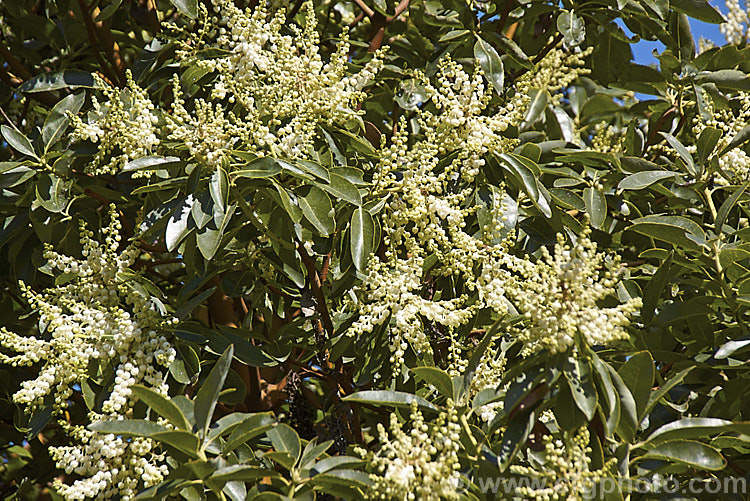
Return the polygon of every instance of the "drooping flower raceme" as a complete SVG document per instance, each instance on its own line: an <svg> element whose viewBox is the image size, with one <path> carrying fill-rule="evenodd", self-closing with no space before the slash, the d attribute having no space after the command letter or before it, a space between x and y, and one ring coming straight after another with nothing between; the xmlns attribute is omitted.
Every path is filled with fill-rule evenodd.
<svg viewBox="0 0 750 501"><path fill-rule="evenodd" d="M719 29L729 44L738 45L746 41L750 41L750 9L746 2L744 9L741 0L725 0L725 4L727 8L727 12L725 15L726 22L719 25Z"/></svg>
<svg viewBox="0 0 750 501"><path fill-rule="evenodd" d="M167 472L163 455L153 450L153 443L147 439L130 440L87 430L84 424L71 424L63 417L77 386L89 385L89 380L110 386L109 396L88 415L89 422L110 419L122 419L132 415L131 387L135 384L146 385L166 395L165 369L173 361L175 353L166 337L160 333L166 322L149 297L141 293L130 267L139 253L132 244L120 252L120 226L116 210L111 208L109 225L103 228L104 243L94 240L94 233L82 225L81 238L83 260L59 254L49 248L45 254L50 270L59 272L67 282L38 293L22 284L23 293L30 305L39 315L41 332L36 336L21 336L4 329L0 331L0 346L17 354L11 355L0 354L0 362L17 366L41 365L37 379L24 382L13 398L30 412L43 407L50 407L74 445L50 448L51 454L60 469L82 477L68 485L58 480L55 486L66 499L107 498L118 496L128 500L141 488L161 481Z"/></svg>

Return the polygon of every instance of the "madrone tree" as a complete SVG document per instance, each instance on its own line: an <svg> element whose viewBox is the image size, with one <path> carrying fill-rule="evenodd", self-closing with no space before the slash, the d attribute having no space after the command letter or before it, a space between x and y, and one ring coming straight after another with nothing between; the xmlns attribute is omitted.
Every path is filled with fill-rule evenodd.
<svg viewBox="0 0 750 501"><path fill-rule="evenodd" d="M750 171L750 22L745 6L729 1L726 19L705 0L486 0L245 1L241 0L4 0L0 5L0 214L0 318L0 493L4 499L239 500L302 499L654 499L683 486L682 495L710 499L744 498L750 464L750 331L750 230L748 226ZM720 25L728 44L694 41L689 18ZM633 63L630 43L661 41L654 66Z"/></svg>

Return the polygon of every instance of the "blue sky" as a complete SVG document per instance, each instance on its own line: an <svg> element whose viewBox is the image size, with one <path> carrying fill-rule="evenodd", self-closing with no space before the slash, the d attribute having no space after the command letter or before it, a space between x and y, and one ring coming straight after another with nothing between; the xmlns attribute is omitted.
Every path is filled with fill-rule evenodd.
<svg viewBox="0 0 750 501"><path fill-rule="evenodd" d="M690 19L692 32L696 41L696 46L700 36L715 42L718 45L723 45L725 40L719 29L719 25L710 24L700 21L694 19ZM659 42L642 41L631 45L636 63L642 64L649 64L657 61L651 53L655 48L660 53L665 47ZM709 3L725 15L727 10L724 4L723 0L711 0ZM630 35L632 34L625 28L626 32Z"/></svg>

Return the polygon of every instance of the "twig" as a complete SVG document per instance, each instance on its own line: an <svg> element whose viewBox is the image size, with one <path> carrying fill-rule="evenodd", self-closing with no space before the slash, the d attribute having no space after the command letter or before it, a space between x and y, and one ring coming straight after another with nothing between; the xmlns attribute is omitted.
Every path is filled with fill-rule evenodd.
<svg viewBox="0 0 750 501"><path fill-rule="evenodd" d="M322 283L316 268L314 259L310 256L302 243L298 241L297 246L297 250L301 257L308 274L308 282L312 292L316 300L318 312L320 313L322 322L325 329L329 335L333 335L334 331L333 326L328 309L325 296L322 290Z"/></svg>
<svg viewBox="0 0 750 501"><path fill-rule="evenodd" d="M367 16L371 18L375 15L375 11L365 4L363 0L353 0Z"/></svg>
<svg viewBox="0 0 750 501"><path fill-rule="evenodd" d="M94 54L98 62L103 73L113 82L117 82L118 78L116 74L112 72L112 68L110 68L108 64L102 57L100 53L100 46L95 27L87 6L83 0L77 0L77 1L87 33L89 41L94 49Z"/></svg>

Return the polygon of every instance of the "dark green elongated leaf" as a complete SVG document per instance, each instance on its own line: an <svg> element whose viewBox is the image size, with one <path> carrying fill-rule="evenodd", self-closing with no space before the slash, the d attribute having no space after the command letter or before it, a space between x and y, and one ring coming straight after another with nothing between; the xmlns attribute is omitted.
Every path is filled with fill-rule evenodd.
<svg viewBox="0 0 750 501"><path fill-rule="evenodd" d="M235 202L227 208L226 212L217 211L214 215L213 221L196 234L196 239L199 250L206 260L211 260L220 247L224 232L237 207ZM217 216L220 220L220 224L216 225Z"/></svg>
<svg viewBox="0 0 750 501"><path fill-rule="evenodd" d="M417 367L410 369L417 377L430 384L436 388L442 395L448 398L453 398L453 385L451 377L439 368L435 367L423 366L425 367Z"/></svg>
<svg viewBox="0 0 750 501"><path fill-rule="evenodd" d="M139 399L148 405L153 410L163 417L170 421L173 425L182 430L190 430L191 427L182 411L169 399L149 388L140 385L136 385L131 388L133 396Z"/></svg>
<svg viewBox="0 0 750 501"><path fill-rule="evenodd" d="M688 465L694 468L713 471L723 469L726 464L726 460L721 454L718 449L697 441L683 440L676 440L660 444L646 452L641 458L646 459L651 458L662 459Z"/></svg>
<svg viewBox="0 0 750 501"><path fill-rule="evenodd" d="M512 462L521 446L527 440L528 436L532 429L536 418L534 411L518 412L511 420L503 434L497 459L497 461L500 472L505 472Z"/></svg>
<svg viewBox="0 0 750 501"><path fill-rule="evenodd" d="M316 186L323 189L335 197L351 203L359 207L362 203L361 195L355 185L353 184L347 179L339 174L336 170L332 170L329 174L331 184L319 183Z"/></svg>
<svg viewBox="0 0 750 501"><path fill-rule="evenodd" d="M255 466L236 464L217 469L211 476L211 480L218 482L240 481L247 482L253 482L268 477L278 477L281 475L277 471L266 468Z"/></svg>
<svg viewBox="0 0 750 501"><path fill-rule="evenodd" d="M50 112L46 119L42 128L42 140L45 152L58 140L61 138L67 127L69 122L68 112L74 115L80 111L85 99L85 94L82 92L77 94L70 94L59 101Z"/></svg>
<svg viewBox="0 0 750 501"><path fill-rule="evenodd" d="M196 18L198 15L198 4L197 0L170 0L171 3L183 14L187 16L192 19Z"/></svg>
<svg viewBox="0 0 750 501"><path fill-rule="evenodd" d="M662 426L657 429L648 437L644 443L649 444L656 444L675 439L681 439L704 438L724 433L733 433L731 432L746 434L750 433L750 421L739 422L716 418L694 417L689 417L673 421Z"/></svg>
<svg viewBox="0 0 750 501"><path fill-rule="evenodd" d="M664 241L689 249L698 250L700 247L695 240L689 238L685 235L689 234L699 241L705 241L705 234L700 226L693 221L683 216L663 215L649 215L634 220L632 224L628 229L656 239Z"/></svg>
<svg viewBox="0 0 750 501"><path fill-rule="evenodd" d="M750 339L739 339L730 341L722 345L717 351L714 356L715 359L724 359L728 357L737 351L750 345Z"/></svg>
<svg viewBox="0 0 750 501"><path fill-rule="evenodd" d="M502 51L517 64L522 67L529 70L535 70L535 65L517 44L511 39L493 32L488 34L484 33L481 35L490 37L493 43L498 49Z"/></svg>
<svg viewBox="0 0 750 501"><path fill-rule="evenodd" d="M36 159L40 159L36 153L30 140L25 135L11 127L5 125L0 126L0 131L3 137L12 148L25 155L30 156Z"/></svg>
<svg viewBox="0 0 750 501"><path fill-rule="evenodd" d="M724 201L717 212L717 215L714 229L717 234L722 234L724 224L729 213L750 184L749 180L740 187L734 191L734 193Z"/></svg>
<svg viewBox="0 0 750 501"><path fill-rule="evenodd" d="M653 318L656 306L666 285L670 275L670 269L674 252L673 250L669 252L667 259L661 265L648 282L645 289L643 297L643 305L641 309L641 316L645 322L650 322Z"/></svg>
<svg viewBox="0 0 750 501"><path fill-rule="evenodd" d="M301 451L301 444L300 439L296 431L287 424L281 423L267 432L267 435L270 439L275 450L279 452L285 452L294 458L294 463L299 459Z"/></svg>
<svg viewBox="0 0 750 501"><path fill-rule="evenodd" d="M225 211L228 203L229 187L229 180L226 172L222 167L217 167L212 175L209 186L209 191L212 199L216 207L223 212Z"/></svg>
<svg viewBox="0 0 750 501"><path fill-rule="evenodd" d="M40 74L24 82L19 88L20 92L28 93L43 92L57 90L65 88L77 88L81 87L88 88L100 88L100 85L96 83L91 73L77 70L64 70L56 72L44 73Z"/></svg>
<svg viewBox="0 0 750 501"><path fill-rule="evenodd" d="M697 155L699 164L704 165L715 148L722 135L723 132L713 127L706 127L701 133L698 139L697 146Z"/></svg>
<svg viewBox="0 0 750 501"><path fill-rule="evenodd" d="M198 391L194 401L195 408L194 412L195 416L195 422L199 430L202 430L202 436L206 437L210 424L211 419L220 393L229 370L234 350L231 344L217 361Z"/></svg>
<svg viewBox="0 0 750 501"><path fill-rule="evenodd" d="M350 456L333 456L321 460L314 464L312 467L311 475L315 475L326 472L330 470L335 469L341 466L348 465L363 464L364 460Z"/></svg>
<svg viewBox="0 0 750 501"><path fill-rule="evenodd" d="M613 383L606 364L592 350L591 355L591 362L597 384L597 389L602 396L604 401L600 398L600 406L605 417L606 433L608 437L613 436L619 423L621 414L619 395Z"/></svg>
<svg viewBox="0 0 750 501"><path fill-rule="evenodd" d="M572 357L569 357L565 365L564 374L570 386L572 394L577 406L584 414L589 421L592 420L598 404L598 397L594 383L590 364L585 360Z"/></svg>
<svg viewBox="0 0 750 501"><path fill-rule="evenodd" d="M683 370L667 381L660 387L658 389L651 392L648 402L645 408L639 416L641 422L643 418L645 418L662 398L673 388L682 382L689 372L693 370L696 366L692 366Z"/></svg>
<svg viewBox="0 0 750 501"><path fill-rule="evenodd" d="M591 187L584 188L583 196L586 207L586 210L589 215L591 224L593 227L598 229L602 227L606 219L607 213L607 207L606 198L604 194L601 190Z"/></svg>
<svg viewBox="0 0 750 501"><path fill-rule="evenodd" d="M524 130L535 123L544 112L548 103L548 94L546 90L542 89L532 90L532 98L528 108L528 111L520 129Z"/></svg>
<svg viewBox="0 0 750 501"><path fill-rule="evenodd" d="M312 465L317 458L328 450L333 443L333 440L329 440L317 445L317 436L307 443L301 455L299 462L299 467L304 469Z"/></svg>
<svg viewBox="0 0 750 501"><path fill-rule="evenodd" d="M117 435L130 436L136 436L149 437L156 433L170 431L167 427L154 422L140 419L135 419L131 420L112 420L98 421L88 425L88 429L104 433L109 433Z"/></svg>
<svg viewBox="0 0 750 501"><path fill-rule="evenodd" d="M282 168L272 157L262 157L252 161L242 169L231 173L232 178L248 178L252 179L272 177L282 172Z"/></svg>
<svg viewBox="0 0 750 501"><path fill-rule="evenodd" d="M742 145L750 139L750 125L747 125L736 134L728 144L725 148L723 148L719 154L721 156L735 148Z"/></svg>
<svg viewBox="0 0 750 501"><path fill-rule="evenodd" d="M41 174L38 179L38 182L35 188L37 197L35 200L47 210L54 213L58 213L64 210L68 201L66 183L60 178L52 174Z"/></svg>
<svg viewBox="0 0 750 501"><path fill-rule="evenodd" d="M631 391L635 402L638 415L646 408L653 383L655 375L655 366L654 361L649 352L643 351L632 355L618 371L623 381Z"/></svg>
<svg viewBox="0 0 750 501"><path fill-rule="evenodd" d="M682 12L695 19L709 23L718 24L725 22L723 16L705 0L670 0L669 5L676 10Z"/></svg>
<svg viewBox="0 0 750 501"><path fill-rule="evenodd" d="M416 400L419 407L434 411L439 409L431 403L421 397L408 393L399 391L379 390L365 390L344 397L343 400L358 403L364 403L376 405L388 405L407 408L411 406L412 401Z"/></svg>
<svg viewBox="0 0 750 501"><path fill-rule="evenodd" d="M123 172L127 172L139 170L153 170L166 168L176 166L181 160L180 158L171 156L167 157L157 156L148 156L132 160L126 163L123 168Z"/></svg>
<svg viewBox="0 0 750 501"><path fill-rule="evenodd" d="M368 259L374 249L375 225L372 217L368 211L359 207L353 212L350 224L350 247L353 262L358 271L363 272L366 270Z"/></svg>
<svg viewBox="0 0 750 501"><path fill-rule="evenodd" d="M168 251L173 251L186 236L191 229L188 224L190 219L189 217L194 200L192 194L186 197L177 207L168 220L165 235L165 241Z"/></svg>
<svg viewBox="0 0 750 501"><path fill-rule="evenodd" d="M660 170L655 171L644 171L635 173L628 176L621 180L618 184L618 189L623 190L640 190L660 181L671 178L675 178L675 172Z"/></svg>
<svg viewBox="0 0 750 501"><path fill-rule="evenodd" d="M750 77L742 71L731 69L723 69L715 71L699 73L696 80L699 83L712 83L721 89L746 91L750 89Z"/></svg>
<svg viewBox="0 0 750 501"><path fill-rule="evenodd" d="M232 432L223 447L225 453L233 450L240 445L245 443L258 436L270 429L276 424L275 420L270 413L262 413L258 414L254 414L242 421Z"/></svg>
<svg viewBox="0 0 750 501"><path fill-rule="evenodd" d="M697 176L699 173L699 171L695 165L692 155L688 151L682 143L669 133L663 132L659 132L677 152L680 157L685 163L689 171L693 176Z"/></svg>
<svg viewBox="0 0 750 501"><path fill-rule="evenodd" d="M354 487L366 488L372 484L372 481L369 475L362 471L347 469L341 469L339 470L332 470L317 475L312 479L317 483L324 485L329 481L339 482L343 485L356 486Z"/></svg>
<svg viewBox="0 0 750 501"><path fill-rule="evenodd" d="M617 426L617 433L625 440L629 442L633 440L639 424L642 420L638 416L635 400L630 390L625 384L620 376L611 365L607 364L606 367L609 372L613 384L619 395L620 401L620 420Z"/></svg>
<svg viewBox="0 0 750 501"><path fill-rule="evenodd" d="M486 79L490 82L498 94L502 95L504 84L504 68L501 60L498 54L490 44L478 37L474 47L474 55L482 70Z"/></svg>
<svg viewBox="0 0 750 501"><path fill-rule="evenodd" d="M200 446L200 439L195 435L186 431L178 430L170 430L151 434L150 438L171 446L195 458L198 458L198 450Z"/></svg>
<svg viewBox="0 0 750 501"><path fill-rule="evenodd" d="M315 186L303 186L294 191L298 198L298 203L305 217L322 236L328 236L335 231L335 221L332 214L333 210L330 198L324 191Z"/></svg>

